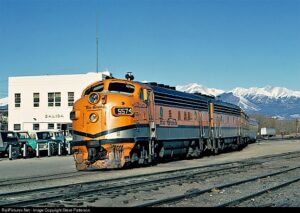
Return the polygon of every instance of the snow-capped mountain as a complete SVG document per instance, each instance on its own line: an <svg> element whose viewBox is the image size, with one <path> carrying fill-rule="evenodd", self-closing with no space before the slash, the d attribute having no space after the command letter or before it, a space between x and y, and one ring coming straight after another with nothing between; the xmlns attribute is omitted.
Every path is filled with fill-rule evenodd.
<svg viewBox="0 0 300 213"><path fill-rule="evenodd" d="M242 96L246 97L248 96L252 96L256 98L262 97L266 96L270 98L275 98L294 97L300 97L300 91L293 91L283 87L277 87L267 86L262 88L252 87L248 89L238 87L232 90L231 92L236 96Z"/></svg>
<svg viewBox="0 0 300 213"><path fill-rule="evenodd" d="M8 108L8 97L0 99L0 110L7 110Z"/></svg>
<svg viewBox="0 0 300 213"><path fill-rule="evenodd" d="M179 86L181 85L176 86L176 89L180 91L184 91L190 93L192 93L199 92L203 94L217 96L225 92L222 90L212 88L208 88L203 86L196 83L192 83L184 86Z"/></svg>
<svg viewBox="0 0 300 213"><path fill-rule="evenodd" d="M8 105L8 97L7 97L0 99L0 106L3 106Z"/></svg>
<svg viewBox="0 0 300 213"><path fill-rule="evenodd" d="M180 91L191 92L189 93L199 92L203 94L212 95L217 96L217 98L230 103L236 104L249 113L258 113L270 116L290 118L300 118L300 91L293 91L283 87L276 87L268 86L261 88L256 87L252 87L248 89L239 87L234 89L230 91L225 91L218 89L211 89L194 83L183 86L177 86L176 89Z"/></svg>

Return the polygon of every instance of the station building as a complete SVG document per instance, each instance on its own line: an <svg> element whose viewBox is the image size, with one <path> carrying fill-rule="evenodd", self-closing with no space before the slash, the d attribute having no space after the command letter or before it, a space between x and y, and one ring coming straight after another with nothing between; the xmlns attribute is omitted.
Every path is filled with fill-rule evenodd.
<svg viewBox="0 0 300 213"><path fill-rule="evenodd" d="M83 89L92 83L105 79L106 76L111 76L111 73L107 72L90 72L85 74L55 75L30 76L14 77L9 77L8 82L8 130L25 130L29 131L34 130L40 130L61 129L61 124L67 124L70 129L71 127L71 121L69 117L74 102L81 96Z"/></svg>

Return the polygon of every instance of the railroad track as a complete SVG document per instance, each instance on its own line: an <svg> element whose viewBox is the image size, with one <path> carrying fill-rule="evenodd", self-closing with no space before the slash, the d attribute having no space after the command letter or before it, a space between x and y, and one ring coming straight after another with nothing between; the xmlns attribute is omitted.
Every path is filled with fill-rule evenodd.
<svg viewBox="0 0 300 213"><path fill-rule="evenodd" d="M34 182L39 181L45 181L59 179L74 177L77 177L87 175L87 174L89 175L92 173L86 172L79 172L81 173L75 172L67 172L65 173L54 174L48 175L44 175L32 177L24 177L12 179L1 179L0 182L0 187L8 186L12 185L25 184Z"/></svg>
<svg viewBox="0 0 300 213"><path fill-rule="evenodd" d="M299 158L300 152L291 152L282 154L265 156L236 162L229 162L221 164L216 164L191 168L188 168L180 170L169 171L151 174L134 176L122 178L117 178L109 180L105 180L59 186L49 187L44 188L0 194L0 206L12 206L16 207L31 206L38 206L55 202L54 205L75 205L79 203L83 200L89 200L98 199L93 195L100 196L112 197L122 194L132 193L134 190L139 191L147 188L151 190L165 185L182 183L184 180L193 181L197 180L202 175L215 176L219 171L220 175L237 170L244 170L252 166L259 165L264 162L268 162L273 159L275 160L279 158L282 159Z"/></svg>
<svg viewBox="0 0 300 213"><path fill-rule="evenodd" d="M104 172L100 170L92 170L90 171L82 171L78 172L78 171L62 173L57 174L45 175L38 176L32 177L23 177L12 179L0 179L0 187L8 186L12 185L27 184L34 182L47 181L53 180L60 179L75 177L85 176L97 173ZM297 157L299 154L300 156L300 151L296 151L294 152L290 152L278 154L264 156L260 157L252 158L245 160L238 161L240 162L247 161L245 162L254 161L258 161L262 159L263 161L266 159L270 159L274 158L283 157L286 159ZM225 165L235 163L233 162L226 162L228 163L215 164L211 164L206 166L194 167L196 168L200 168L211 167L221 165ZM192 168L188 168L186 169L181 169L180 171L188 170ZM160 173L156 173L152 175L155 175ZM169 172L168 170L167 173Z"/></svg>
<svg viewBox="0 0 300 213"><path fill-rule="evenodd" d="M235 199L225 203L220 204L215 207L223 207L234 206L239 204L243 202L253 198L269 192L272 191L279 189L294 183L300 181L300 177L297 177L276 185L267 188L251 194ZM299 168L294 168L297 169Z"/></svg>
<svg viewBox="0 0 300 213"><path fill-rule="evenodd" d="M263 138L257 139L257 142L266 141L278 141L293 140L300 140L300 137L292 137L282 138L276 137L278 138Z"/></svg>
<svg viewBox="0 0 300 213"><path fill-rule="evenodd" d="M165 204L177 202L187 198L190 199L190 198L206 194L211 192L215 190L219 190L247 183L256 181L261 179L268 178L278 175L285 174L292 171L299 170L300 170L300 166L296 167L295 167L279 171L280 172L275 172L269 173L259 176L249 178L228 183L216 185L215 186L200 190L194 190L181 195L177 195L172 197L167 198L144 203L133 206L131 207L141 207L160 206ZM257 196L270 191L278 189L293 183L298 182L300 181L300 177L296 177L296 178L291 179L282 183L267 188L250 194L242 197L237 198L221 204L212 207L220 207L233 206Z"/></svg>
<svg viewBox="0 0 300 213"><path fill-rule="evenodd" d="M130 190L134 187L140 187L146 185L153 184L170 181L179 180L184 178L193 176L197 174L201 174L222 171L228 171L228 169L232 169L237 168L241 166L248 166L243 164L239 165L236 163L227 163L218 166L220 167L218 168L207 169L207 167L202 167L190 169L178 170L160 173L156 173L148 175L140 175L123 178L118 178L111 180L106 180L87 182L86 183L72 184L61 186L48 187L44 188L0 194L0 206L16 206L18 207L25 206L66 199L94 194L103 193L107 193L109 194L117 192L121 190ZM201 171L202 169L206 169L207 170ZM45 196L40 196L43 194Z"/></svg>

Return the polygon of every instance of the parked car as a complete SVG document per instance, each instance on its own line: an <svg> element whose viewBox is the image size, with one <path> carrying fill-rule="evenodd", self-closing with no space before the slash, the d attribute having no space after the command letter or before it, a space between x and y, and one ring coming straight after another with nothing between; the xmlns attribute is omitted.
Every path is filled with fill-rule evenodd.
<svg viewBox="0 0 300 213"><path fill-rule="evenodd" d="M64 134L64 131L58 130L47 130L50 134L50 135L53 140L57 140L61 143L62 149L62 153L64 153L68 152L68 147L69 147L68 145L73 138L71 132L68 130L67 129Z"/></svg>
<svg viewBox="0 0 300 213"><path fill-rule="evenodd" d="M48 131L50 135L53 140L59 140L62 144L64 141L64 135L62 131L58 130L48 130Z"/></svg>
<svg viewBox="0 0 300 213"><path fill-rule="evenodd" d="M58 140L52 139L51 135L49 131L45 130L46 131L30 131L29 133L31 138L35 139L37 141L37 145L39 149L39 151L43 152L48 151L48 145L50 145L50 151L51 155L54 155L58 153L58 143L60 143L60 140Z"/></svg>
<svg viewBox="0 0 300 213"><path fill-rule="evenodd" d="M38 143L36 139L35 139L30 136L28 131L15 131L18 138L21 144L21 151L23 151L24 146L25 142L27 146L27 153L29 157L34 157L36 154L37 143Z"/></svg>
<svg viewBox="0 0 300 213"><path fill-rule="evenodd" d="M72 132L71 130L67 130L66 133L65 140L66 140L65 144L66 148L66 151L70 152L69 151L69 144L73 141L73 137ZM70 154L72 151L71 149Z"/></svg>
<svg viewBox="0 0 300 213"><path fill-rule="evenodd" d="M20 145L19 140L15 132L11 131L0 131L0 157L4 157L5 155L9 155L9 145L13 145L12 146L11 158L14 159L18 158L20 154Z"/></svg>

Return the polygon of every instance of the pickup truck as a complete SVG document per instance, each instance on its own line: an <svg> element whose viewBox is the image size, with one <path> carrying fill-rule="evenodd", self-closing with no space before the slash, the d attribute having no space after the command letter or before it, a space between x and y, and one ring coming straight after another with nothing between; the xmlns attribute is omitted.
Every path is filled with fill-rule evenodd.
<svg viewBox="0 0 300 213"><path fill-rule="evenodd" d="M11 158L14 159L18 158L20 154L20 150L21 146L20 145L19 140L15 132L11 131L0 131L0 157L4 157L7 155L9 155L9 145L13 145L12 146Z"/></svg>
<svg viewBox="0 0 300 213"><path fill-rule="evenodd" d="M50 151L51 155L56 155L58 152L58 145L60 142L60 140L52 139L50 132L45 130L46 131L35 131L29 132L30 137L36 140L37 142L38 148L39 146L39 151L44 152L48 151L48 145L50 145Z"/></svg>
<svg viewBox="0 0 300 213"><path fill-rule="evenodd" d="M23 151L24 144L26 143L27 147L27 155L30 157L34 157L36 154L36 150L38 141L32 138L31 137L28 132L29 131L15 131L18 138L20 142L21 146L21 151Z"/></svg>

